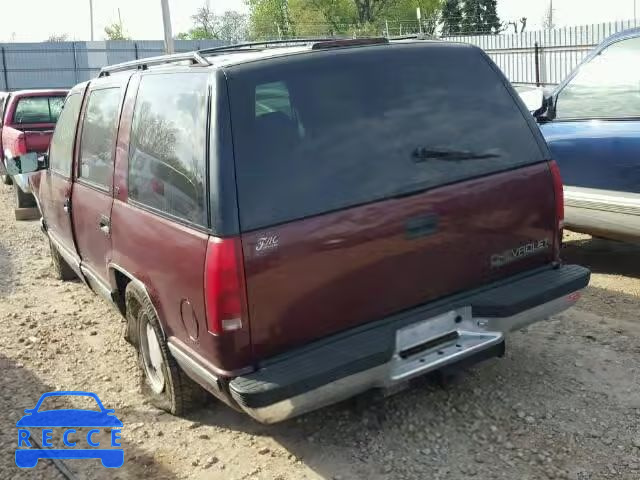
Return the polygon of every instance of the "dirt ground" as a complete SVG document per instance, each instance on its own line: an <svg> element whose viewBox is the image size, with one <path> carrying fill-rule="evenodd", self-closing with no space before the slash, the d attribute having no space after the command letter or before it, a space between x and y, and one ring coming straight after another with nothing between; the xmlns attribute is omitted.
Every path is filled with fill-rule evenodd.
<svg viewBox="0 0 640 480"><path fill-rule="evenodd" d="M122 433L126 464L118 470L104 469L97 460L64 461L73 478L244 479L519 479L640 479L640 248L572 234L568 235L563 258L593 268L592 283L576 308L508 337L506 358L484 362L444 386L430 379L383 401L368 397L327 408L275 426L264 426L214 401L188 418L175 418L148 405L138 391L139 378L134 350L122 338L123 322L116 312L80 282L63 283L52 278L48 248L36 222L16 222L13 217L11 189L0 185L0 479L64 478L50 461L41 461L34 470L19 470L13 462L18 433L15 424L26 408L32 408L42 393L53 390L85 390L95 392L124 423Z"/></svg>

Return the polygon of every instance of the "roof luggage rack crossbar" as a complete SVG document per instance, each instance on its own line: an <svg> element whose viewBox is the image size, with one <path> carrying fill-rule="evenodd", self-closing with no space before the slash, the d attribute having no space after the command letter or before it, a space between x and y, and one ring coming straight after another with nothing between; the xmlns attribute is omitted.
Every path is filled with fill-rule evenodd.
<svg viewBox="0 0 640 480"><path fill-rule="evenodd" d="M198 51L193 51L191 52L145 58L104 67L100 70L99 77L109 76L111 73L135 69L138 70L145 70L150 66L167 64L180 62L188 60L192 62L195 65L207 66L211 64L206 59L202 57Z"/></svg>
<svg viewBox="0 0 640 480"><path fill-rule="evenodd" d="M221 53L227 51L246 49L250 49L256 47L266 47L270 45L286 45L311 44L319 42L324 42L340 40L340 37L323 37L319 38L309 38L287 39L282 39L265 41L249 42L202 49L197 51L202 55L213 54L220 52Z"/></svg>
<svg viewBox="0 0 640 480"><path fill-rule="evenodd" d="M388 44L389 42L387 38L383 37L369 37L367 38L343 39L338 39L327 41L315 43L312 47L313 50L317 50L353 46L360 46L382 44Z"/></svg>

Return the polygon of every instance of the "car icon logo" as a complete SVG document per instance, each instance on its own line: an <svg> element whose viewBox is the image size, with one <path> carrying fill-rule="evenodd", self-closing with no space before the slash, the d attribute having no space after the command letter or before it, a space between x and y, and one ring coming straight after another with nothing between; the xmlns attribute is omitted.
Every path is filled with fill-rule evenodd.
<svg viewBox="0 0 640 480"><path fill-rule="evenodd" d="M34 408L25 410L25 414L16 424L18 431L18 447L15 452L15 464L21 468L34 468L40 459L100 459L104 467L111 468L120 468L124 462L124 453L120 443L120 429L124 425L114 414L114 410L105 408L97 395L91 392L77 391L47 392L42 395ZM39 411L45 398L62 396L79 397L89 397L95 401L100 410L76 409L60 409ZM101 433L101 429L110 429L110 448L104 448L95 436ZM61 437L64 448L55 448L52 442L53 428L65 430ZM42 438L37 441L33 428L42 428ZM85 438L89 448L76 448L76 444ZM76 428L90 428L82 439Z"/></svg>

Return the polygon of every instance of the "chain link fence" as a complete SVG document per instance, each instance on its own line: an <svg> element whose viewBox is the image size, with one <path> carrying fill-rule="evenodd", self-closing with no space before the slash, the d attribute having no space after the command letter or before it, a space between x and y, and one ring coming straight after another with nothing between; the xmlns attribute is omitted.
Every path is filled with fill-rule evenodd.
<svg viewBox="0 0 640 480"><path fill-rule="evenodd" d="M613 34L640 26L640 20L636 19L588 25L566 27L548 30L526 32L518 34L448 36L446 40L470 43L484 49L487 53L502 70L512 83L518 83L542 86L559 84L589 53L594 47Z"/></svg>
<svg viewBox="0 0 640 480"><path fill-rule="evenodd" d="M636 19L513 34L493 34L442 36L444 40L471 43L485 50L502 70L512 83L546 86L558 84L571 72L594 47L610 35L639 26L640 22ZM8 43L0 44L0 90L13 90L29 88L67 88L96 76L101 67L111 64L163 54L163 41L102 41L98 42L70 42ZM264 25L262 32L256 32L255 24L250 36L263 39L312 38L332 36L341 37L388 36L395 37L423 33L436 36L437 24L425 18L421 23L417 21L383 21L375 25L321 24L298 24L283 28L273 25ZM226 42L218 40L175 40L176 52L183 52L222 45Z"/></svg>

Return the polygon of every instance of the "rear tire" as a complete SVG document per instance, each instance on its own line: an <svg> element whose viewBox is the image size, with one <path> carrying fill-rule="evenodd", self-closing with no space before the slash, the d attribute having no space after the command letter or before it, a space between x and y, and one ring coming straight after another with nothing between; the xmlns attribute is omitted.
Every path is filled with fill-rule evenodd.
<svg viewBox="0 0 640 480"><path fill-rule="evenodd" d="M57 279L64 281L72 280L76 278L77 276L75 272L69 265L54 246L50 239L49 242L53 266L54 274Z"/></svg>
<svg viewBox="0 0 640 480"><path fill-rule="evenodd" d="M20 209L23 208L36 208L37 204L34 196L30 193L24 193L18 185L14 185L15 194L16 208Z"/></svg>
<svg viewBox="0 0 640 480"><path fill-rule="evenodd" d="M131 340L135 345L138 351L138 362L142 373L140 383L141 391L151 402L154 406L174 415L180 416L196 409L203 404L207 396L207 392L184 373L170 353L153 306L145 293L134 283L128 283L126 290L126 313Z"/></svg>

